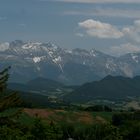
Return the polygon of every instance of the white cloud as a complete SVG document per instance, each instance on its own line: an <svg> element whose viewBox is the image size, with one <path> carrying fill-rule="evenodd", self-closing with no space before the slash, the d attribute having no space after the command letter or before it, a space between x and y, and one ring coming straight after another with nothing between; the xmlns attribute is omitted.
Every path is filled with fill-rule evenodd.
<svg viewBox="0 0 140 140"><path fill-rule="evenodd" d="M111 55L118 56L123 55L129 53L140 52L140 47L137 46L130 43L125 43L127 44L122 44L119 46L114 46L110 48L107 52L108 53L113 54Z"/></svg>
<svg viewBox="0 0 140 140"><path fill-rule="evenodd" d="M123 37L123 33L116 28L117 27L110 25L112 24L105 23L91 19L87 19L89 20L86 20L82 22L80 22L78 23L79 27L83 28L86 32L87 35L93 37L104 38L108 39L106 38L110 38L117 39Z"/></svg>
<svg viewBox="0 0 140 140"><path fill-rule="evenodd" d="M61 2L74 3L140 3L140 0L53 0L54 1ZM49 1L47 0L40 0L43 1ZM52 1L52 0L51 0L51 1Z"/></svg>
<svg viewBox="0 0 140 140"><path fill-rule="evenodd" d="M93 37L108 39L119 39L123 37L125 37L127 40L132 41L136 43L140 43L140 20L135 20L133 24L134 25L129 26L125 26L121 29L119 29L115 26L111 25L111 24L98 21L91 19L89 19L82 22L80 22L79 21L78 26L85 31L84 35L85 34L91 37Z"/></svg>

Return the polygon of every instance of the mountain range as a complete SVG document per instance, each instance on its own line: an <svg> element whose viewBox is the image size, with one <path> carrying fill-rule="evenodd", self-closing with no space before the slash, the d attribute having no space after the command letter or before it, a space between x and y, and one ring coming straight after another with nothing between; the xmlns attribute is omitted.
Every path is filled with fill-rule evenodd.
<svg viewBox="0 0 140 140"><path fill-rule="evenodd" d="M94 49L88 50L78 48L76 49L70 50L62 48L52 43L28 42L24 42L20 40L14 40L16 41L1 43L0 46L0 67L2 68L8 66L12 66L10 81L18 83L25 83L35 78L40 77L51 79L65 84L74 85L79 85L84 83L102 79L103 78L108 75L118 76L133 77L140 74L140 53L132 53L128 54L118 57L114 57Z"/></svg>

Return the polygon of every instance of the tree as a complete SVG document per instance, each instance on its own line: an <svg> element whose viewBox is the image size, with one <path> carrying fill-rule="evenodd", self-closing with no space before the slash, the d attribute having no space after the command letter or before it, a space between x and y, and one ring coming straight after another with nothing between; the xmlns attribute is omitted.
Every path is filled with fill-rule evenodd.
<svg viewBox="0 0 140 140"><path fill-rule="evenodd" d="M0 72L0 93L3 93L4 91L7 87L7 83L9 76L9 72L8 74L10 67L11 69L10 65L9 67L4 69L4 70Z"/></svg>
<svg viewBox="0 0 140 140"><path fill-rule="evenodd" d="M0 73L0 123L1 125L10 122L11 119L13 119L13 117L17 117L21 112L21 109L17 108L14 108L21 104L21 100L17 93L13 91L7 89L7 82L9 78L9 71L11 68L12 67L8 67L6 68L2 71ZM12 109L14 110L10 111L8 110Z"/></svg>

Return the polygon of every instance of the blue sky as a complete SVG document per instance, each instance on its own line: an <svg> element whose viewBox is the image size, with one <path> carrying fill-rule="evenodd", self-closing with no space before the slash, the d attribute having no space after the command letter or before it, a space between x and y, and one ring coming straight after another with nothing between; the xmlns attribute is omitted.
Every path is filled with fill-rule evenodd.
<svg viewBox="0 0 140 140"><path fill-rule="evenodd" d="M140 51L140 0L0 0L0 42L10 41L18 39L26 41L52 42L62 47L67 48L82 48L89 49L94 48L98 50L103 51L112 55L121 55L130 52L135 52Z"/></svg>

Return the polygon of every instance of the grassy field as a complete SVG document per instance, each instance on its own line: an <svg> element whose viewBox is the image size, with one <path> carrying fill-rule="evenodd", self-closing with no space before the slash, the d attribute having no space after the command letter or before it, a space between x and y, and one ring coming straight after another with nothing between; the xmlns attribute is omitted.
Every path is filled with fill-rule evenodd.
<svg viewBox="0 0 140 140"><path fill-rule="evenodd" d="M77 111L68 111L64 110L48 109L31 109L25 108L24 111L25 112L23 116L23 118L21 118L23 122L28 124L28 122L33 122L27 117L31 116L32 117L36 117L36 116L41 118L45 120L49 123L53 121L53 122L58 123L69 123L79 125L77 124L82 124L89 125L95 123L105 123L112 120L111 119L113 113L109 112L93 112Z"/></svg>
<svg viewBox="0 0 140 140"><path fill-rule="evenodd" d="M44 120L49 123L53 121L54 122L59 124L68 123L75 125L89 125L95 123L105 123L111 121L111 120L113 113L114 112L95 112L77 111L69 111L65 110L51 109L48 108L44 109L39 109L33 108L35 109L26 108L24 110L23 108L23 113L19 116L18 121L23 124L28 126L32 126L36 117L38 117ZM10 114L12 115L14 113L15 109L10 109L5 112L3 112L0 116L6 116Z"/></svg>

